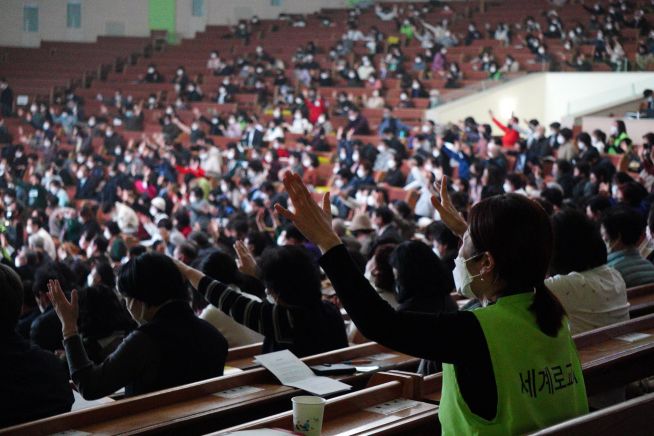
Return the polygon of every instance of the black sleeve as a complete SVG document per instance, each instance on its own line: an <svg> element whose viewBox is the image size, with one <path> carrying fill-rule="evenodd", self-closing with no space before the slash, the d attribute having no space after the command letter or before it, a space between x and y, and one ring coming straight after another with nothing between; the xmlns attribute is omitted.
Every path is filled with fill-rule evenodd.
<svg viewBox="0 0 654 436"><path fill-rule="evenodd" d="M117 349L100 364L96 365L88 358L81 339L79 335L72 336L64 341L64 346L71 376L83 397L89 401L109 395L131 383L136 379L143 376L147 368L152 368L160 357L158 349L146 334L137 330L124 339Z"/></svg>
<svg viewBox="0 0 654 436"><path fill-rule="evenodd" d="M463 312L436 314L425 314L409 312L397 312L380 297L364 276L356 267L343 244L326 252L319 261L328 276L343 305L357 327L365 337L398 351L411 355L434 361L457 364L463 364L476 361L482 349L487 351L487 345L480 325L476 317L470 312Z"/></svg>
<svg viewBox="0 0 654 436"><path fill-rule="evenodd" d="M497 414L497 391L489 349L481 326L472 312L460 311L455 313L429 314L396 311L380 297L351 259L344 245L340 245L330 250L321 257L320 263L330 280L338 296L354 323L364 336L385 346L403 353L437 362L454 364L459 388L464 399L472 412L486 419L492 419Z"/></svg>

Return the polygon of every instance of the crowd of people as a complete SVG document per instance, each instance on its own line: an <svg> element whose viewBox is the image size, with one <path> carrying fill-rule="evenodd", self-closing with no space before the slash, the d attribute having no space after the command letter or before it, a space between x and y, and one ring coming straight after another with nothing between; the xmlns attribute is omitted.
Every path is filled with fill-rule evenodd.
<svg viewBox="0 0 654 436"><path fill-rule="evenodd" d="M508 432L528 430L588 411L583 380L571 335L629 319L626 288L654 282L654 132L634 139L618 117L602 131L578 132L555 121L488 118L451 124L402 122L384 100L383 79L400 78L403 82L399 107L411 107L414 97L437 101L439 96L420 82L435 73L458 80L456 63L447 61L447 47L481 38L484 31L511 44L512 25L478 31L472 24L466 36L451 33L446 22L431 25L419 18L427 12L413 5L402 11L377 6L374 13L383 21L396 20L404 40L419 39L425 55L406 61L400 43L391 43L375 29L364 35L353 22L337 46L329 49L335 69L320 67L313 58L321 48L304 46L295 56L295 78L286 78L279 62L259 47L248 57L227 60L212 52L206 68L224 78L214 100L223 105L245 89L257 91L261 110L209 115L193 109L193 122L184 123L178 113L207 98L180 66L173 79L164 78L152 64L143 75L144 82L169 81L177 92L177 101L164 105L155 95L143 102L118 93L103 100L100 112L88 113L84 101L71 89L61 104L16 108L3 97L0 128L0 250L1 360L8 411L0 416L0 427L69 411L73 400L69 377L87 400L107 396L124 387L128 397L222 375L228 348L264 341L263 352L287 349L301 357L345 347L369 339L423 359L420 372L444 371L445 392L440 414L449 429L474 430L481 417ZM636 26L654 49L654 37L639 12L618 1L607 9L588 8L595 25L565 32L561 19L549 13L545 32L527 18L525 29L538 37L529 43L539 54L548 37L587 43L591 30L611 37L605 52L612 56L620 26ZM519 412L505 407L521 388L505 388L497 366L515 369L517 364L551 366L564 362L576 383L547 399L547 407L527 401ZM364 100L341 92L330 105L318 90L338 82L371 89ZM161 109L161 132L127 140L121 132L143 130L146 110ZM509 60L501 65L488 51L475 62L493 75L519 68ZM646 90L639 110L645 118L654 112L652 90ZM362 41L371 52L352 63L344 59ZM505 336L516 334L514 322L525 326L518 353ZM376 126L364 117L364 108L382 109L383 117ZM254 21L236 27L234 37L248 39ZM534 350L547 340L554 353L545 357ZM225 148L217 147L214 137L234 138ZM469 301L460 311L452 292ZM313 201L319 192L329 192L320 207ZM353 322L345 325L340 311L345 308ZM536 413L545 413L543 420L528 421ZM12 88L2 79L3 94ZM377 134L376 143L361 139Z"/></svg>

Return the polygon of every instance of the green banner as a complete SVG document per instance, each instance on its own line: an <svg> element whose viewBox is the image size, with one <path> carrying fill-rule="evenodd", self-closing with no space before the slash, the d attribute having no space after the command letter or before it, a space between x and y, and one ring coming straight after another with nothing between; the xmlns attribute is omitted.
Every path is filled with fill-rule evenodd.
<svg viewBox="0 0 654 436"><path fill-rule="evenodd" d="M150 30L167 30L168 42L172 43L176 42L176 0L149 0L149 26Z"/></svg>

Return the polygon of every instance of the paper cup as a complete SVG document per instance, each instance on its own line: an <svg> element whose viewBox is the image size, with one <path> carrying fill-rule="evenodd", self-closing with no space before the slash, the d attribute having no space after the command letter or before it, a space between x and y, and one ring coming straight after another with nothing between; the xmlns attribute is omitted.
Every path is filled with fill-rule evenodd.
<svg viewBox="0 0 654 436"><path fill-rule="evenodd" d="M321 432L324 409L326 401L324 398L313 396L297 396L292 398L293 412L293 430L308 436L319 436Z"/></svg>

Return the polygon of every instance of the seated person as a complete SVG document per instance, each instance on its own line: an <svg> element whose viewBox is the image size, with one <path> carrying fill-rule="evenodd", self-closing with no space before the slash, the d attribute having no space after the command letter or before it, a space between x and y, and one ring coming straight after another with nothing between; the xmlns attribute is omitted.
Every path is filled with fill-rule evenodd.
<svg viewBox="0 0 654 436"><path fill-rule="evenodd" d="M654 265L641 256L638 246L645 233L645 219L639 212L626 206L617 206L607 210L603 215L601 221L602 236L608 249L608 265L614 268L622 275L627 288L654 283Z"/></svg>
<svg viewBox="0 0 654 436"><path fill-rule="evenodd" d="M31 345L15 331L23 301L23 286L17 273L5 265L0 265L0 382L2 386L0 402L4 406L0 418L0 428L46 417L70 411L73 401L73 396L68 380L68 375L62 363L52 354Z"/></svg>
<svg viewBox="0 0 654 436"><path fill-rule="evenodd" d="M216 281L196 270L181 263L177 264L182 273L195 289L212 304L231 316L238 322L264 335L263 353L288 349L299 357L311 355L346 347L348 343L343 319L338 308L331 303L322 300L320 276L318 266L304 247L285 246L265 250L259 262L262 279L267 289L267 301L262 302L257 298L239 291L222 282ZM254 260L249 258L239 247L240 262L254 264Z"/></svg>
<svg viewBox="0 0 654 436"><path fill-rule="evenodd" d="M127 397L190 383L222 375L227 353L227 343L223 336L210 324L196 317L189 304L189 297L185 281L170 257L157 254L143 254L132 259L121 268L118 278L118 291L125 300L127 309L140 327L126 337L114 352L98 365L89 360L77 327L79 309L77 291L72 291L70 303L61 289L58 281L50 281L48 294L61 321L65 352L71 376L79 391L85 399L91 400L106 396L124 387Z"/></svg>
<svg viewBox="0 0 654 436"><path fill-rule="evenodd" d="M629 320L629 304L627 299L625 282L619 272L607 265L606 249L598 227L582 213L574 210L567 210L556 213L552 218L554 235L553 254L550 266L551 277L546 280L546 286L556 295L566 311L569 318L572 333L576 334L608 325Z"/></svg>
<svg viewBox="0 0 654 436"><path fill-rule="evenodd" d="M263 341L263 336L256 332L237 322L227 314L209 303L199 316L210 323L220 331L225 337L230 348L257 343ZM201 261L200 266L200 270L205 274L213 279L245 292L250 291L242 274L238 271L236 263L232 257L222 251L214 250Z"/></svg>
<svg viewBox="0 0 654 436"><path fill-rule="evenodd" d="M551 258L552 234L549 218L543 208L522 195L514 194L497 195L481 201L471 208L466 223L454 207L447 191L447 177L443 177L440 198L432 196L432 203L452 232L464 239L453 276L458 292L471 295L489 304L477 310L435 314L394 311L378 294L361 273L332 229L328 193L319 207L297 175L287 174L283 183L295 210L291 212L277 204L277 212L294 223L323 253L320 262L344 308L365 336L394 350L443 364L443 387L439 415L443 434L515 434L528 432L588 413L587 396L579 357L562 306L543 283ZM554 366L565 367L570 383L552 394L535 397L525 378L525 368L542 368Z"/></svg>
<svg viewBox="0 0 654 436"><path fill-rule="evenodd" d="M79 291L80 316L79 329L88 357L96 364L101 364L117 347L128 333L136 327L135 323L117 297L113 289L102 283L96 283Z"/></svg>

